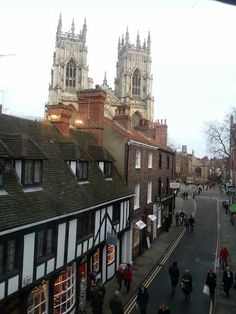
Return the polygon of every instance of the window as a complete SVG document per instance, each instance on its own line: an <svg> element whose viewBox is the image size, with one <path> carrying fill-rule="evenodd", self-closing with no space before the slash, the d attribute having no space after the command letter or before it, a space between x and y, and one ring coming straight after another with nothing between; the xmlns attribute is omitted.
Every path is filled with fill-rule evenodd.
<svg viewBox="0 0 236 314"><path fill-rule="evenodd" d="M147 190L147 204L151 203L152 201L152 182L150 181L148 181Z"/></svg>
<svg viewBox="0 0 236 314"><path fill-rule="evenodd" d="M108 244L107 247L107 265L110 265L115 259L115 246L113 245Z"/></svg>
<svg viewBox="0 0 236 314"><path fill-rule="evenodd" d="M93 234L95 223L95 213L90 211L91 212L87 212L80 215L78 219L78 225L77 238L78 242L80 242L85 238L87 238Z"/></svg>
<svg viewBox="0 0 236 314"><path fill-rule="evenodd" d="M135 95L140 95L140 71L137 69L136 69L133 74L132 81L132 94Z"/></svg>
<svg viewBox="0 0 236 314"><path fill-rule="evenodd" d="M168 176L166 179L166 193L168 196L169 192L169 186L170 184Z"/></svg>
<svg viewBox="0 0 236 314"><path fill-rule="evenodd" d="M135 168L141 168L141 154L140 150L136 150L136 155L135 164Z"/></svg>
<svg viewBox="0 0 236 314"><path fill-rule="evenodd" d="M159 168L162 168L162 154L163 153L159 152L159 161L158 159Z"/></svg>
<svg viewBox="0 0 236 314"><path fill-rule="evenodd" d="M67 64L66 69L66 87L73 87L71 88L75 87L76 77L76 66L73 60L69 60L71 61Z"/></svg>
<svg viewBox="0 0 236 314"><path fill-rule="evenodd" d="M34 288L30 293L28 299L28 303L27 314L36 314L34 313L46 314L47 312L48 303L47 305L48 299L47 295L48 293L47 285L46 283L42 283Z"/></svg>
<svg viewBox="0 0 236 314"><path fill-rule="evenodd" d="M112 221L115 222L119 221L120 219L120 203L114 203L113 206L113 214Z"/></svg>
<svg viewBox="0 0 236 314"><path fill-rule="evenodd" d="M61 273L55 282L54 287L54 305L53 314L59 314L68 313L70 309L74 306L75 302L76 294L76 276L75 265L72 266L68 267L67 266L67 270L62 272Z"/></svg>
<svg viewBox="0 0 236 314"><path fill-rule="evenodd" d="M20 244L18 239L11 239L0 243L0 276L8 275L9 274L17 270L18 269L19 251L19 244Z"/></svg>
<svg viewBox="0 0 236 314"><path fill-rule="evenodd" d="M152 168L152 154L150 151L148 154L148 168Z"/></svg>
<svg viewBox="0 0 236 314"><path fill-rule="evenodd" d="M162 192L162 181L160 176L158 179L158 196L161 196Z"/></svg>
<svg viewBox="0 0 236 314"><path fill-rule="evenodd" d="M42 161L36 160L26 160L22 162L23 167L22 176L22 182L24 186L41 185L42 183Z"/></svg>
<svg viewBox="0 0 236 314"><path fill-rule="evenodd" d="M104 164L104 175L106 178L110 178L112 175L112 162L105 161Z"/></svg>
<svg viewBox="0 0 236 314"><path fill-rule="evenodd" d="M140 195L140 184L136 184L135 186L134 197L134 210L140 207L139 201Z"/></svg>
<svg viewBox="0 0 236 314"><path fill-rule="evenodd" d="M53 254L55 250L55 244L54 246L55 240L55 233L53 229L51 228L52 229L44 230L40 230L37 235L37 257L38 259L43 258L49 256Z"/></svg>
<svg viewBox="0 0 236 314"><path fill-rule="evenodd" d="M100 266L100 251L98 247L93 256L93 272L99 272Z"/></svg>
<svg viewBox="0 0 236 314"><path fill-rule="evenodd" d="M78 161L76 165L76 175L80 182L81 181L87 181L88 179L88 162L86 161Z"/></svg>
<svg viewBox="0 0 236 314"><path fill-rule="evenodd" d="M171 156L167 155L167 169L171 168L170 167L170 157Z"/></svg>

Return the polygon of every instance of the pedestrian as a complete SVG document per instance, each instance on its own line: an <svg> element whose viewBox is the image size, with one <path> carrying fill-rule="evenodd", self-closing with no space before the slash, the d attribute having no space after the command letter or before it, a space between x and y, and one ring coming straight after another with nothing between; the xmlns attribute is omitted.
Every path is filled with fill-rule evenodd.
<svg viewBox="0 0 236 314"><path fill-rule="evenodd" d="M185 300L188 301L190 299L190 295L192 291L192 283L193 279L191 274L189 270L187 269L183 275L181 281L181 288L185 296Z"/></svg>
<svg viewBox="0 0 236 314"><path fill-rule="evenodd" d="M101 294L103 298L105 297L105 293L106 293L105 287L102 283L101 278L98 278L96 283L95 294L95 295L99 293L100 291L101 293Z"/></svg>
<svg viewBox="0 0 236 314"><path fill-rule="evenodd" d="M169 232L170 225L170 221L169 217L165 216L164 219L164 224L166 233L167 232Z"/></svg>
<svg viewBox="0 0 236 314"><path fill-rule="evenodd" d="M103 314L103 307L104 299L102 291L98 291L95 295L91 301L91 305L93 310L93 314Z"/></svg>
<svg viewBox="0 0 236 314"><path fill-rule="evenodd" d="M187 214L184 219L184 225L187 231L189 228L189 219Z"/></svg>
<svg viewBox="0 0 236 314"><path fill-rule="evenodd" d="M171 294L174 295L179 279L179 272L178 265L176 261L175 260L171 266L170 266L168 271L169 273L171 284Z"/></svg>
<svg viewBox="0 0 236 314"><path fill-rule="evenodd" d="M179 221L180 215L179 217L179 212L177 211L175 215L175 218L176 226L179 226Z"/></svg>
<svg viewBox="0 0 236 314"><path fill-rule="evenodd" d="M230 271L230 267L228 266L227 265L225 272L224 270L222 281L224 288L224 292L226 293L226 297L229 297L229 293L232 286L233 286L233 282L234 280L232 271Z"/></svg>
<svg viewBox="0 0 236 314"><path fill-rule="evenodd" d="M130 290L130 286L132 281L133 275L132 268L131 270L131 265L129 264L128 263L123 273L124 281L124 285L126 286L127 290L128 293Z"/></svg>
<svg viewBox="0 0 236 314"><path fill-rule="evenodd" d="M123 267L120 263L119 265L116 273L116 277L118 284L118 290L121 290L122 284L124 278L123 277Z"/></svg>
<svg viewBox="0 0 236 314"><path fill-rule="evenodd" d="M166 303L162 302L159 307L158 314L171 314L170 310L167 305Z"/></svg>
<svg viewBox="0 0 236 314"><path fill-rule="evenodd" d="M193 216L191 215L190 214L189 223L190 229L192 232L195 225L195 220Z"/></svg>
<svg viewBox="0 0 236 314"><path fill-rule="evenodd" d="M230 256L229 252L225 246L223 245L221 249L219 255L220 267L223 271L225 268L226 266L227 268L228 262L228 257Z"/></svg>
<svg viewBox="0 0 236 314"><path fill-rule="evenodd" d="M148 312L146 312L149 299L149 294L148 296L147 288L145 286L141 286L139 289L137 297L137 304L139 308L141 314L145 314Z"/></svg>
<svg viewBox="0 0 236 314"><path fill-rule="evenodd" d="M214 269L210 269L210 270L207 275L206 282L206 284L209 288L210 297L212 301L213 303L214 301L214 296L215 292L216 284L217 275L216 274L213 270Z"/></svg>
<svg viewBox="0 0 236 314"><path fill-rule="evenodd" d="M119 291L117 290L115 290L113 298L112 296L109 302L109 307L112 313L113 314L124 314L124 311L122 302L119 295Z"/></svg>
<svg viewBox="0 0 236 314"><path fill-rule="evenodd" d="M184 219L185 215L184 211L182 209L179 215L180 217L180 224L182 227Z"/></svg>

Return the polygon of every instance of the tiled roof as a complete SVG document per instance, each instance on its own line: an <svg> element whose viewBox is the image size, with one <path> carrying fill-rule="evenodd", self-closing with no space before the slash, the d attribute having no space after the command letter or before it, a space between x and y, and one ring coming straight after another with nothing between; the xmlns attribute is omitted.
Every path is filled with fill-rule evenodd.
<svg viewBox="0 0 236 314"><path fill-rule="evenodd" d="M31 148L26 150L28 157L43 158L48 157L43 162L43 183L41 191L31 192L24 192L13 169L6 174L6 190L9 195L0 195L0 231L29 224L63 215L70 215L77 211L91 207L130 195L128 191L116 169L112 169L112 181L106 181L98 165L93 161L89 163L88 178L89 183L85 184L79 184L76 178L64 160L65 155L70 155L70 148L78 146L78 152L95 160L96 155L87 148L95 145L94 137L88 133L76 130L71 130L70 135L65 138L56 127L51 125L6 115L0 113L0 138L6 138L4 134L12 134L12 136L7 137L9 146L17 157L21 156L22 147L20 143L20 134L25 134L28 142L33 143ZM72 149L72 155L76 151ZM0 151L5 152L0 147Z"/></svg>
<svg viewBox="0 0 236 314"><path fill-rule="evenodd" d="M90 154L93 156L94 160L99 161L105 160L106 161L114 161L113 157L111 156L109 152L102 147L100 146L89 146L88 149Z"/></svg>

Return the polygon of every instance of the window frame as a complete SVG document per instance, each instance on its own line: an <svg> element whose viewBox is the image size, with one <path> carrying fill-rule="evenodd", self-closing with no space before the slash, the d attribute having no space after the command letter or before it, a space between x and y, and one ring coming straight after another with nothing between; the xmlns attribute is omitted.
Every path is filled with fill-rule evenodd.
<svg viewBox="0 0 236 314"><path fill-rule="evenodd" d="M108 266L112 264L115 260L115 257L116 249L115 245L109 244L107 244L107 264Z"/></svg>
<svg viewBox="0 0 236 314"><path fill-rule="evenodd" d="M27 314L34 314L36 309L39 309L39 313L47 313L48 309L48 288L47 283L42 283L36 286L35 286L33 290L31 290L28 296L27 303ZM32 302L32 306L29 305L30 302Z"/></svg>
<svg viewBox="0 0 236 314"><path fill-rule="evenodd" d="M148 152L148 169L150 169L154 166L152 166L153 162L153 153L152 152Z"/></svg>
<svg viewBox="0 0 236 314"><path fill-rule="evenodd" d="M140 96L141 86L141 75L139 69L138 70L137 67L133 73L132 78L132 95L136 96Z"/></svg>
<svg viewBox="0 0 236 314"><path fill-rule="evenodd" d="M1 265L0 266L0 278L4 278L16 273L19 272L20 262L21 238L19 237L10 237L12 238L2 239L0 242L0 246L2 253L2 257L0 261ZM13 250L11 246L10 246L13 242L14 240L14 247Z"/></svg>
<svg viewBox="0 0 236 314"><path fill-rule="evenodd" d="M135 156L135 169L140 169L141 167L141 151L140 149L136 149Z"/></svg>
<svg viewBox="0 0 236 314"><path fill-rule="evenodd" d="M24 159L26 160L22 160L22 166L21 181L23 186L26 187L38 186L42 186L43 176L43 160L37 159ZM33 183L27 182L26 181L26 176L27 178L28 174L26 174L27 169L26 165L28 164L31 163L32 165L32 173L30 174L32 182ZM35 182L35 176L36 166L38 162L39 164L39 181Z"/></svg>
<svg viewBox="0 0 236 314"><path fill-rule="evenodd" d="M77 161L76 162L76 175L79 181L88 181L88 172L89 168L88 164L89 165L88 161L85 161L79 160ZM80 167L81 165L82 167L82 168Z"/></svg>
<svg viewBox="0 0 236 314"><path fill-rule="evenodd" d="M138 209L139 207L140 209L140 185L141 184L137 183L134 188L134 210Z"/></svg>
<svg viewBox="0 0 236 314"><path fill-rule="evenodd" d="M42 262L42 260L46 260L50 258L55 255L56 249L56 229L51 226L46 228L41 229L36 232L36 249L35 253L36 255L36 259L38 263ZM51 235L49 240L49 231Z"/></svg>
<svg viewBox="0 0 236 314"><path fill-rule="evenodd" d="M117 202L113 204L112 218L112 222L114 223L118 223L120 220L121 204L122 203Z"/></svg>
<svg viewBox="0 0 236 314"><path fill-rule="evenodd" d="M167 153L167 169L171 168L170 167L170 157Z"/></svg>
<svg viewBox="0 0 236 314"><path fill-rule="evenodd" d="M76 88L76 65L74 61L72 59L66 64L65 83L66 88Z"/></svg>
<svg viewBox="0 0 236 314"><path fill-rule="evenodd" d="M159 169L162 169L162 152L159 152L159 157L158 155L159 159L158 157L158 163Z"/></svg>
<svg viewBox="0 0 236 314"><path fill-rule="evenodd" d="M148 180L147 189L147 204L150 204L152 201L152 181L150 180Z"/></svg>
<svg viewBox="0 0 236 314"><path fill-rule="evenodd" d="M91 210L92 211L81 213L77 219L77 243L80 243L89 238L93 235L95 227L95 212Z"/></svg>

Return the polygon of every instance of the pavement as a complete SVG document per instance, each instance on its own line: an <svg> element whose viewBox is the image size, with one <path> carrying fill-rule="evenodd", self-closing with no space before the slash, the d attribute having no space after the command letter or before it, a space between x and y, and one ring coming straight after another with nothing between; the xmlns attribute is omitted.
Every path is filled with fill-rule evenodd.
<svg viewBox="0 0 236 314"><path fill-rule="evenodd" d="M125 307L130 299L137 295L137 292L140 286L145 280L150 272L158 265L169 249L176 240L183 230L184 227L176 227L174 219L173 220L173 224L168 233L163 230L155 241L151 245L149 249L145 250L143 254L137 257L133 262L132 268L133 272L133 278L130 291L127 293L124 285L120 291L120 297ZM233 272L236 273L236 227L231 226L229 219L229 215L225 215L225 211L221 206L221 202L220 202L219 213L218 238L220 247L223 243L227 247L230 253L230 265ZM236 314L236 290L231 289L230 297L227 299L219 289L222 279L222 274L219 269L217 276L218 280L218 284L215 295L216 295L215 306L212 307L209 314ZM111 313L109 309L109 300L114 295L114 291L118 288L117 280L114 277L105 284L106 293L104 303L104 314L108 314ZM176 196L176 210L184 210L185 213L189 215L195 211L195 203L190 197L186 200L179 196ZM215 197L217 191L211 190L201 192L201 196L211 197ZM86 312L88 314L92 313L92 310L88 302ZM226 198L226 195L219 194L220 198ZM129 311L125 311L125 313L129 313Z"/></svg>

